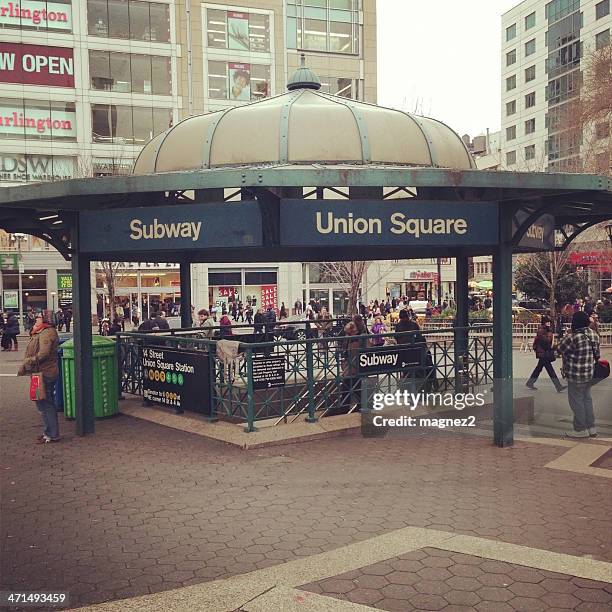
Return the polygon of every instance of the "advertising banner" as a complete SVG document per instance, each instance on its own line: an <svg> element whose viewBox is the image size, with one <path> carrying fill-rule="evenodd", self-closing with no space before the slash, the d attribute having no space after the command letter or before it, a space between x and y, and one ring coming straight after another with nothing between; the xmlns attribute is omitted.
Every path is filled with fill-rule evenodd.
<svg viewBox="0 0 612 612"><path fill-rule="evenodd" d="M75 88L73 48L54 47L28 44L2 43L0 50L0 82Z"/></svg>
<svg viewBox="0 0 612 612"><path fill-rule="evenodd" d="M271 307L276 310L278 302L278 289L277 285L265 285L261 287L261 304L263 309L265 310Z"/></svg>
<svg viewBox="0 0 612 612"><path fill-rule="evenodd" d="M57 272L57 286L59 290L72 290L72 277L71 273L63 273Z"/></svg>
<svg viewBox="0 0 612 612"><path fill-rule="evenodd" d="M59 30L67 32L72 32L72 8L71 4L60 3L42 0L0 0L0 26L26 29L40 29Z"/></svg>
<svg viewBox="0 0 612 612"><path fill-rule="evenodd" d="M172 350L161 347L144 347L142 353L143 379L143 398L171 407L178 411L187 410L205 413L210 413L209 372L208 355L204 353L188 352L181 350Z"/></svg>
<svg viewBox="0 0 612 612"><path fill-rule="evenodd" d="M215 203L122 209L113 210L112 215L105 211L85 211L80 214L80 227L83 249L90 253L164 251L255 246L262 246L262 228L259 207L255 201L244 201L239 203ZM232 210L231 217L223 210Z"/></svg>
<svg viewBox="0 0 612 612"><path fill-rule="evenodd" d="M67 156L55 156L31 154L0 153L0 182L43 182L73 178L75 171L76 158Z"/></svg>
<svg viewBox="0 0 612 612"><path fill-rule="evenodd" d="M6 309L18 309L19 307L18 290L3 290L3 307L6 311Z"/></svg>
<svg viewBox="0 0 612 612"><path fill-rule="evenodd" d="M16 253L0 253L0 270L14 271L18 271L19 267L19 255Z"/></svg>
<svg viewBox="0 0 612 612"><path fill-rule="evenodd" d="M227 21L228 43L229 48L238 50L247 51L249 50L249 27L248 14L239 12L227 11Z"/></svg>
<svg viewBox="0 0 612 612"><path fill-rule="evenodd" d="M251 99L250 84L250 64L228 62L228 68L230 83L230 99L233 100L249 101Z"/></svg>
<svg viewBox="0 0 612 612"><path fill-rule="evenodd" d="M56 135L63 138L76 138L76 112L45 109L29 108L24 111L22 105L9 106L5 104L0 107L0 134L12 134L20 136L36 135L47 136Z"/></svg>
<svg viewBox="0 0 612 612"><path fill-rule="evenodd" d="M420 202L365 200L303 200L283 199L280 206L281 244L285 246L396 246L400 245L421 246L456 246L473 244L494 245L498 243L498 202L452 202L448 201Z"/></svg>

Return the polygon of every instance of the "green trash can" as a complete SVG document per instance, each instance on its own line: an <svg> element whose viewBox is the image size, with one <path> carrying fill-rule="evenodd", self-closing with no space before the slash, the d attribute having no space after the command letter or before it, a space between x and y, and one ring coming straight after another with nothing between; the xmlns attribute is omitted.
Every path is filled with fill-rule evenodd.
<svg viewBox="0 0 612 612"><path fill-rule="evenodd" d="M118 413L118 384L117 357L116 353L117 347L115 341L102 336L93 336L92 341L93 376L94 398L94 416L100 418L112 416ZM72 338L62 344L63 353L62 358L62 367L64 402L64 414L66 418L75 418L75 367L74 344Z"/></svg>

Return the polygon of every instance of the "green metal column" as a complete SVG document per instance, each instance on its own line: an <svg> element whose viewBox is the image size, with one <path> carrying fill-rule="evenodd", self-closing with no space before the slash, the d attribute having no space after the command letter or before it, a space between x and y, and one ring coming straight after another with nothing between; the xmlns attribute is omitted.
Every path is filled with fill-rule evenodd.
<svg viewBox="0 0 612 612"><path fill-rule="evenodd" d="M461 372L463 368L463 357L468 351L468 335L469 315L468 292L469 261L467 255L456 256L456 279L455 292L456 312L454 340L455 382L455 388L456 392L463 392Z"/></svg>
<svg viewBox="0 0 612 612"><path fill-rule="evenodd" d="M512 233L512 211L500 205L500 218L499 222L500 238L499 246L495 249L493 259L493 361L494 383L494 443L500 447L505 447L513 444L513 380L512 349L512 247L511 243Z"/></svg>
<svg viewBox="0 0 612 612"><path fill-rule="evenodd" d="M72 257L73 299L73 334L75 361L75 410L76 432L79 436L94 433L95 428L94 419L93 363L92 356L92 336L90 259L79 253L80 245L77 222L72 227L72 243L74 250Z"/></svg>
<svg viewBox="0 0 612 612"><path fill-rule="evenodd" d="M180 310L181 316L181 328L191 328L193 325L191 310L192 299L191 286L191 266L189 262L180 262L180 278L181 300L181 306Z"/></svg>

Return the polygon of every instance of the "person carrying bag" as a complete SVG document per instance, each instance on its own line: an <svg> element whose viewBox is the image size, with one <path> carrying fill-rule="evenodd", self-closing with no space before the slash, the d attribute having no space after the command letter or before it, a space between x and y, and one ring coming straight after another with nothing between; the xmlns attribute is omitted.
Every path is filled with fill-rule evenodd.
<svg viewBox="0 0 612 612"><path fill-rule="evenodd" d="M543 369L545 369L559 393L568 388L561 383L556 373L552 364L556 359L556 353L553 348L554 335L552 329L552 318L543 315L541 324L533 343L533 349L538 360L537 364L526 384L529 389L535 390L537 389L534 385Z"/></svg>
<svg viewBox="0 0 612 612"><path fill-rule="evenodd" d="M60 441L57 411L54 401L54 390L59 375L58 358L59 336L52 322L47 315L39 314L31 331L31 338L27 347L24 360L18 371L19 376L30 375L30 400L35 401L43 419L44 429L43 434L36 439L37 444L53 443Z"/></svg>

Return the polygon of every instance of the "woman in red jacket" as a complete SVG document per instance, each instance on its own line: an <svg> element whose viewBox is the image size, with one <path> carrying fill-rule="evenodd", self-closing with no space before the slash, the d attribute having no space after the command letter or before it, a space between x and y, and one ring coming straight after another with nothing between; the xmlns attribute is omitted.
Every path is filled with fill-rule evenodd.
<svg viewBox="0 0 612 612"><path fill-rule="evenodd" d="M534 385L541 372L545 368L557 390L557 392L561 392L568 387L562 385L551 363L557 358L553 348L554 336L552 329L552 318L543 315L541 324L533 343L533 349L536 355L538 362L535 368L526 384L529 389L536 390Z"/></svg>

